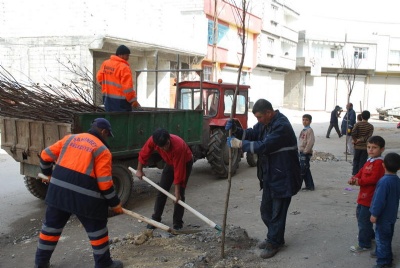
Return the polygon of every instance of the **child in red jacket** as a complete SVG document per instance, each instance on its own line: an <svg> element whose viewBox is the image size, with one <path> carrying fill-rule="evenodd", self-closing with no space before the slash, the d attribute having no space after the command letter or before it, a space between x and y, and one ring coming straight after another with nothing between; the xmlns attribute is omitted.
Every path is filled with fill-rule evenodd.
<svg viewBox="0 0 400 268"><path fill-rule="evenodd" d="M373 225L370 221L371 214L369 210L376 186L376 185L380 178L384 175L385 171L383 165L383 157L381 156L385 148L385 140L379 136L373 136L368 139L367 146L368 155L369 157L367 161L357 174L350 178L348 182L351 185L355 185L360 186L360 191L357 200L356 216L357 218L359 231L358 238L358 245L349 247L352 252L360 252L372 249L371 248L371 242L375 235L373 229Z"/></svg>

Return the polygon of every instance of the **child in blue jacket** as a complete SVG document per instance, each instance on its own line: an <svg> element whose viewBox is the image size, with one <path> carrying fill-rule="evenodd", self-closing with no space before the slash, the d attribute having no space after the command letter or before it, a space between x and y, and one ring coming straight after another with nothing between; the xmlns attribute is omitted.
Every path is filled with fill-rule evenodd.
<svg viewBox="0 0 400 268"><path fill-rule="evenodd" d="M400 179L396 174L400 167L400 155L396 153L390 153L385 156L383 164L385 171L385 175L378 181L371 205L370 210L371 214L370 221L376 224L375 234L376 244L375 255L374 253L370 254L377 257L377 265L373 267L379 268L384 267L392 267L393 256L391 244L393 236L395 223L397 219L397 215L398 211L400 194Z"/></svg>

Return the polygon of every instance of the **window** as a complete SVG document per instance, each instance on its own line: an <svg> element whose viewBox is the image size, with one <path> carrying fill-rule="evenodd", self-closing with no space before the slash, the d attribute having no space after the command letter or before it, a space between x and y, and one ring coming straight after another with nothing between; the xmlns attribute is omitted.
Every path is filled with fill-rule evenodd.
<svg viewBox="0 0 400 268"><path fill-rule="evenodd" d="M354 47L354 58L361 59L366 59L367 57L368 48L356 47Z"/></svg>
<svg viewBox="0 0 400 268"><path fill-rule="evenodd" d="M239 91L237 96L236 107L236 114L244 114L247 112L246 109L246 96L247 92L241 92ZM232 107L233 98L234 94L234 90L226 90L224 94L224 114L226 115L230 115Z"/></svg>
<svg viewBox="0 0 400 268"><path fill-rule="evenodd" d="M211 81L212 79L212 67L210 66L205 66L203 67L204 81Z"/></svg>
<svg viewBox="0 0 400 268"><path fill-rule="evenodd" d="M180 109L193 110L201 110L200 97L200 89L182 88L182 89L180 93L180 99L178 102L178 108Z"/></svg>
<svg viewBox="0 0 400 268"><path fill-rule="evenodd" d="M331 50L331 54L330 52L331 58L332 59L334 59L336 56L336 51L332 49Z"/></svg>
<svg viewBox="0 0 400 268"><path fill-rule="evenodd" d="M391 64L400 64L400 50L392 50L390 51L389 62Z"/></svg>
<svg viewBox="0 0 400 268"><path fill-rule="evenodd" d="M274 39L272 38L268 38L268 41L267 48L269 52L273 52L274 50Z"/></svg>
<svg viewBox="0 0 400 268"><path fill-rule="evenodd" d="M315 59L316 58L322 59L323 51L323 47L321 45L317 44L313 44L312 47L312 55Z"/></svg>

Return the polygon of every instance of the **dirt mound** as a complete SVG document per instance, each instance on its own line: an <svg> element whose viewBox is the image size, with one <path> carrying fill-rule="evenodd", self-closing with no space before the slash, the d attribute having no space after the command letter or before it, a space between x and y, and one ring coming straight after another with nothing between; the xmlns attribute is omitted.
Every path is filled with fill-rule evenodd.
<svg viewBox="0 0 400 268"><path fill-rule="evenodd" d="M245 229L231 225L227 227L225 239L224 260L221 256L221 250L222 238L221 233L215 230L205 230L195 234L178 235L174 236L156 229L152 235L147 235L148 239L144 243L137 245L136 241L138 237L142 237L145 232L136 236L129 234L122 238L116 238L112 239L111 246L112 256L116 259L124 259L124 267L147 268L151 267L192 268L196 267L201 268L212 267L216 268L223 267L230 268L249 267L245 264L252 263L252 267L260 267L260 257L254 251L257 241L249 237Z"/></svg>
<svg viewBox="0 0 400 268"><path fill-rule="evenodd" d="M311 161L321 161L325 162L330 161L339 161L333 154L324 152L314 151L312 156Z"/></svg>

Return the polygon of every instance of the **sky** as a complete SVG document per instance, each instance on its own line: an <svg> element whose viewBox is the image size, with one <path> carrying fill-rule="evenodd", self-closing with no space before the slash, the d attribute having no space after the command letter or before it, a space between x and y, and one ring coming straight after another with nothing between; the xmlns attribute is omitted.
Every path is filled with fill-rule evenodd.
<svg viewBox="0 0 400 268"><path fill-rule="evenodd" d="M296 0L291 3L300 14L300 24L302 29L310 28L333 29L338 28L355 30L354 26L350 26L356 24L356 30L368 32L376 32L384 34L388 32L394 33L395 35L400 36L400 17L399 12L400 4L400 0L381 0L377 1L367 0L337 0L333 1L321 0ZM338 27L331 27L335 25Z"/></svg>

